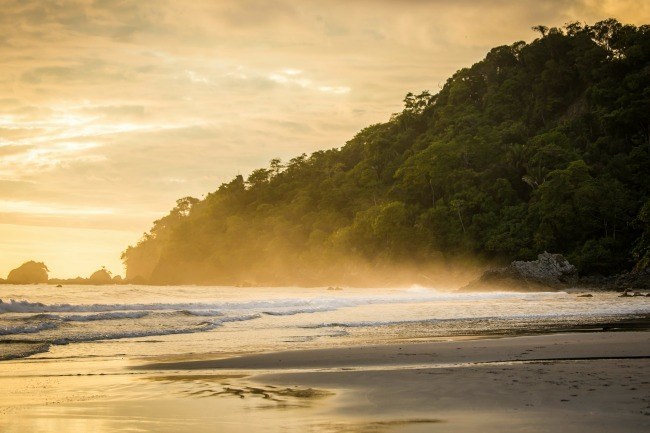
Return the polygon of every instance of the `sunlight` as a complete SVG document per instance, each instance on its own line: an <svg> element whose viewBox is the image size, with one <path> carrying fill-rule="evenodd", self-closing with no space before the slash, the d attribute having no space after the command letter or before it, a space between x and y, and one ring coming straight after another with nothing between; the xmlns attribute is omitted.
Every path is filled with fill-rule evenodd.
<svg viewBox="0 0 650 433"><path fill-rule="evenodd" d="M47 215L91 216L96 215L107 215L114 214L116 210L109 208L94 208L82 207L60 206L42 203L27 201L0 200L0 213L15 213L24 214Z"/></svg>
<svg viewBox="0 0 650 433"><path fill-rule="evenodd" d="M171 433L376 433L509 432L622 433L647 431L650 408L650 185L649 121L650 0L474 1L414 0L251 0L149 1L127 0L12 0L2 2L0 104L0 433Z"/></svg>

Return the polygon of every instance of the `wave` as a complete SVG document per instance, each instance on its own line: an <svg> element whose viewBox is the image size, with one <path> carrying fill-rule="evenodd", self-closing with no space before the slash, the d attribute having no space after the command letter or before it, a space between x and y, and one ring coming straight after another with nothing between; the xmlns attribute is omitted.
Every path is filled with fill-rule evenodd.
<svg viewBox="0 0 650 433"><path fill-rule="evenodd" d="M129 338L140 338L144 337L196 333L209 331L221 325L210 322L203 322L197 326L188 328L158 329L136 330L129 331L88 334L81 334L51 339L48 343L55 345L66 345L72 343L89 342L93 341L110 340Z"/></svg>
<svg viewBox="0 0 650 433"><path fill-rule="evenodd" d="M33 344L27 343L29 344L3 344L2 348L2 352L0 354L0 360L4 361L5 360L24 358L35 354L47 352L50 348L50 344L44 343L39 343Z"/></svg>
<svg viewBox="0 0 650 433"><path fill-rule="evenodd" d="M599 311L581 312L546 314L537 314L498 316L463 317L445 318L417 319L412 320L362 321L338 322L327 322L297 326L302 329L339 328L387 327L391 326L444 323L463 322L467 323L474 322L486 322L493 323L500 322L507 323L515 321L537 321L541 320L548 321L582 320L597 317L603 319L615 319L623 316L628 317L637 315L644 316L648 311L640 309L630 311L615 313L605 310Z"/></svg>
<svg viewBox="0 0 650 433"><path fill-rule="evenodd" d="M466 300L510 299L533 300L551 296L565 296L565 292L545 292L527 293L505 292L467 293L443 292L421 288L413 288L394 295L299 298L290 298L271 300L262 300L235 302L205 303L158 303L144 304L140 303L128 304L52 304L48 305L39 302L17 301L12 299L4 303L0 298L0 313L67 313L71 312L86 313L95 313L119 311L182 311L192 315L217 316L224 310L264 310L264 313L282 315L283 309L297 309L304 308L304 312L331 311L341 308L377 304L395 304L436 301L440 302Z"/></svg>
<svg viewBox="0 0 650 433"><path fill-rule="evenodd" d="M139 303L129 304L83 304L79 305L71 304L46 304L35 302L10 300L6 303L0 299L0 313L66 313L73 312L86 313L124 311L176 311L192 315L218 316L223 309L233 310L267 308L277 308L296 307L309 304L310 300L298 299L291 299L260 301L213 303L161 303L143 304Z"/></svg>
<svg viewBox="0 0 650 433"><path fill-rule="evenodd" d="M102 313L83 315L73 315L61 316L60 319L64 321L73 322L84 322L106 320L133 319L145 317L150 313L145 311L135 311L133 312L112 312Z"/></svg>
<svg viewBox="0 0 650 433"><path fill-rule="evenodd" d="M181 310L176 312L179 313L179 314L189 316L208 317L223 316L223 313L221 311L205 310Z"/></svg>
<svg viewBox="0 0 650 433"><path fill-rule="evenodd" d="M78 322L83 322L109 320L130 319L136 319L145 317L151 313L144 311L123 312L117 311L115 312L111 312L91 314L83 314L61 315L49 313L40 313L25 317L21 317L20 320L26 322L34 322L50 320L51 321Z"/></svg>
<svg viewBox="0 0 650 433"><path fill-rule="evenodd" d="M250 315L234 316L225 317L221 319L219 319L214 323L218 323L220 324L232 322L236 322L252 320L262 317L261 316L260 314L248 314Z"/></svg>
<svg viewBox="0 0 650 433"><path fill-rule="evenodd" d="M462 323L481 322L496 323L501 322L505 323L533 321L558 321L583 320L587 319L592 320L610 320L633 316L645 316L648 312L642 309L633 311L616 313L609 311L605 314L605 310L592 312L580 312L549 314L526 314L506 316L459 317L440 319L391 320L382 320L372 321L372 320L352 322L328 322L306 325L297 326L297 328L308 329L333 328L364 328L388 326L413 325L423 325L441 323Z"/></svg>
<svg viewBox="0 0 650 433"><path fill-rule="evenodd" d="M300 314L306 314L333 311L337 309L333 307L308 307L306 308L271 311L263 311L262 313L266 315L275 316L288 316Z"/></svg>
<svg viewBox="0 0 650 433"><path fill-rule="evenodd" d="M12 326L8 327L0 328L0 335L5 335L28 334L37 333L46 330L50 330L58 328L60 326L56 323L50 322L37 323L39 324L30 325Z"/></svg>
<svg viewBox="0 0 650 433"><path fill-rule="evenodd" d="M100 332L95 329L85 329L81 332L75 334L71 333L54 335L44 340L42 336L38 337L38 341L20 341L33 343L40 342L46 342L51 344L60 345L78 342L154 336L203 332L209 331L219 327L226 323L253 320L262 316L259 314L247 314L220 318L216 320L190 323L169 323L153 328L148 326L144 330L142 325L138 326L142 329L132 329L118 332ZM44 322L39 324L0 328L0 335L11 335L18 334L37 333L44 330L51 330L56 329L60 326L55 322ZM97 314L92 320L103 320Z"/></svg>

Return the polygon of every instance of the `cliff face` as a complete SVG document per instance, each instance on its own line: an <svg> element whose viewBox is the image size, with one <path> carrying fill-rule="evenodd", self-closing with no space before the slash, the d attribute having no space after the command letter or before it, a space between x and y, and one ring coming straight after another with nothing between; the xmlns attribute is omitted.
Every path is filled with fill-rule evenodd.
<svg viewBox="0 0 650 433"><path fill-rule="evenodd" d="M48 282L48 274L49 270L45 264L41 262L29 261L14 269L8 274L7 283L14 284L23 284L46 283Z"/></svg>
<svg viewBox="0 0 650 433"><path fill-rule="evenodd" d="M203 199L182 198L168 215L158 220L138 244L127 249L123 255L128 279L161 283L235 283L247 281L274 284L342 284L365 272L394 274L396 269L412 268L417 276L436 264L457 263L468 259L508 261L533 259L546 250L561 253L584 274L611 274L626 270L649 257L650 161L650 26L635 27L608 20L590 26L570 25L563 29L551 29L530 44L520 42L492 49L481 62L456 72L438 93L407 94L403 111L392 116L388 122L366 128L340 148L301 155L285 163L274 159L269 165L223 184Z"/></svg>

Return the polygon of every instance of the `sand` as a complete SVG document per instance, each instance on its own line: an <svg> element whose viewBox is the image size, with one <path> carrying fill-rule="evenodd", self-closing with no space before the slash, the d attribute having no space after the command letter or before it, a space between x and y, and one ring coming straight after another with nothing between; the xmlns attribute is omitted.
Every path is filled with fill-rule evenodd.
<svg viewBox="0 0 650 433"><path fill-rule="evenodd" d="M129 431L166 432L332 432L380 433L385 432L641 432L650 430L650 332L579 333L437 342L379 345L269 353L214 359L194 359L180 355L171 362L152 362L139 359L95 359L91 361L34 360L8 361L0 372L0 431L9 433L30 431L49 432L71 431L108 433Z"/></svg>
<svg viewBox="0 0 650 433"><path fill-rule="evenodd" d="M650 357L650 332L643 332L610 332L576 333L513 337L504 338L443 341L420 343L391 344L277 352L225 358L182 362L151 363L137 368L170 370L177 369L187 370L206 369L234 369L241 370L288 369L359 368L383 366L388 367L392 366L396 367L435 364L446 364L507 361L524 361L557 359Z"/></svg>
<svg viewBox="0 0 650 433"><path fill-rule="evenodd" d="M330 420L309 423L309 431L374 432L386 431L413 432L549 432L641 432L650 429L650 332L599 332L475 340L310 350L263 354L224 359L167 363L144 366L149 369L161 369L179 372L202 371L244 371L254 375L248 379L257 385L230 388L230 392L248 396L251 388L261 392L277 389L311 389L332 393L333 405Z"/></svg>

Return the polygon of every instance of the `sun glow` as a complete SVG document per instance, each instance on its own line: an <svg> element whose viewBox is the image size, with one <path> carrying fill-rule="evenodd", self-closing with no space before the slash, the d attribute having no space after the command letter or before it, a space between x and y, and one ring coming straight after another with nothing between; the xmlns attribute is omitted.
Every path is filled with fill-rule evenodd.
<svg viewBox="0 0 650 433"><path fill-rule="evenodd" d="M0 212L4 222L75 227L83 225L123 230L127 214L138 222L127 227L140 233L148 229L153 219L160 218L179 197L202 197L238 174L246 175L275 157L287 162L297 155L340 146L364 128L384 121L401 109L404 94L428 89L433 95L454 72L481 59L492 47L537 37L531 25L560 26L573 19L591 23L611 16L638 25L648 22L648 8L630 0L598 2L594 0L559 2L552 8L542 2L517 2L498 8L481 1L469 9L460 2L379 2L369 9L365 2L296 2L281 0L274 2L100 2L4 2L0 32L4 76L0 83ZM156 214L150 219L143 216L147 210Z"/></svg>
<svg viewBox="0 0 650 433"><path fill-rule="evenodd" d="M0 213L6 212L24 214L51 215L81 216L100 215L110 215L115 213L115 210L110 208L97 208L81 207L63 206L27 201L22 201L0 200Z"/></svg>

